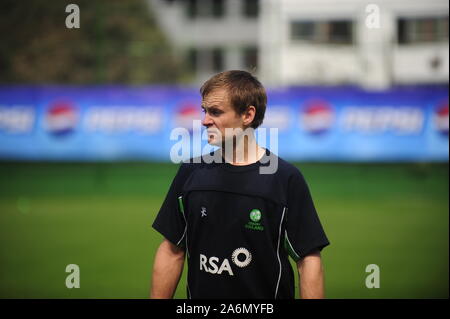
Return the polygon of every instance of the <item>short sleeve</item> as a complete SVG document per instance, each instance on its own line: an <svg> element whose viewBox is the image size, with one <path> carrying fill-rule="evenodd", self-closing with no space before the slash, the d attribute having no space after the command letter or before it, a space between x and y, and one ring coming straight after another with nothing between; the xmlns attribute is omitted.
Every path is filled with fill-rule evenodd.
<svg viewBox="0 0 450 319"><path fill-rule="evenodd" d="M307 184L300 172L298 171L290 177L288 188L288 203L286 220L285 247L293 259L297 261L315 251L320 251L326 246L330 244L320 221L317 213Z"/></svg>
<svg viewBox="0 0 450 319"><path fill-rule="evenodd" d="M183 163L180 167L171 185L163 203L153 223L152 227L164 236L168 240L175 245L184 248L184 238L186 230L186 222L183 209L182 187L189 176L190 169L189 169L188 164Z"/></svg>

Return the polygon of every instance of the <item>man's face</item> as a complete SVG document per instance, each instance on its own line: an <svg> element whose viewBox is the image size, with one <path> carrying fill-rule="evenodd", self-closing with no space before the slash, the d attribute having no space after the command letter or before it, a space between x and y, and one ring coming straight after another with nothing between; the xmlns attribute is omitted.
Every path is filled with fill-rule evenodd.
<svg viewBox="0 0 450 319"><path fill-rule="evenodd" d="M202 108L205 115L201 123L207 128L208 136L208 143L212 145L221 146L225 140L232 136L225 136L225 128L239 128L244 129L243 120L243 116L239 116L232 107L229 99L227 90L219 88L212 91L206 96L204 98L202 102Z"/></svg>

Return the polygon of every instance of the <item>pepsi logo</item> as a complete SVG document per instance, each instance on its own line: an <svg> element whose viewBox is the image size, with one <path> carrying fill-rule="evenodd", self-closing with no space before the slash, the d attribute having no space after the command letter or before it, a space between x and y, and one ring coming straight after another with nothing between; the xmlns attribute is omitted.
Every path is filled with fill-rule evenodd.
<svg viewBox="0 0 450 319"><path fill-rule="evenodd" d="M59 101L54 103L53 103L47 111L45 119L45 127L48 132L52 135L57 137L66 136L73 133L78 121L78 115L76 109L71 102Z"/></svg>
<svg viewBox="0 0 450 319"><path fill-rule="evenodd" d="M319 100L314 100L308 102L303 106L301 115L300 124L303 129L307 132L313 135L320 135L328 131L333 125L335 116L334 111L330 104L325 101Z"/></svg>
<svg viewBox="0 0 450 319"><path fill-rule="evenodd" d="M434 116L434 123L437 131L441 134L448 137L449 131L449 110L448 101L444 101L436 110Z"/></svg>
<svg viewBox="0 0 450 319"><path fill-rule="evenodd" d="M193 121L196 120L201 120L202 115L201 117L200 107L193 103L189 102L187 103L183 103L179 109L177 111L175 117L175 126L178 127L182 127L188 129L190 133L191 132L193 131Z"/></svg>

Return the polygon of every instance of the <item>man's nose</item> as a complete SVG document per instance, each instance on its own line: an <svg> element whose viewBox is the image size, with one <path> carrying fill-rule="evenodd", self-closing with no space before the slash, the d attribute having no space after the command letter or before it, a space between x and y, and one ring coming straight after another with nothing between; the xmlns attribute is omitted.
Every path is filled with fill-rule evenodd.
<svg viewBox="0 0 450 319"><path fill-rule="evenodd" d="M213 123L212 119L211 119L210 115L207 114L209 113L205 113L204 117L202 121L202 125L206 127L208 127L212 125Z"/></svg>

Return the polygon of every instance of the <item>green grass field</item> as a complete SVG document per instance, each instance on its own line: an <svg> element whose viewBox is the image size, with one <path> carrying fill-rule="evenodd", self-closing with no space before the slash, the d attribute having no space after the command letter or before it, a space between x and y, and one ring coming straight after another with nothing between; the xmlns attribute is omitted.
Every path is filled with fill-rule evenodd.
<svg viewBox="0 0 450 319"><path fill-rule="evenodd" d="M178 167L172 164L130 163L22 163L0 162L0 298L147 298L149 291L153 259L157 247L163 238L150 227ZM448 164L317 164L299 163L299 167L308 181L318 212L331 243L322 253L325 270L327 298L448 298L448 218L449 214L448 187ZM366 267L369 263L380 266L380 289L369 289L365 287ZM81 288L67 289L64 282L69 274L64 270L68 264L77 264L80 268ZM185 298L185 271L176 294L176 298Z"/></svg>

